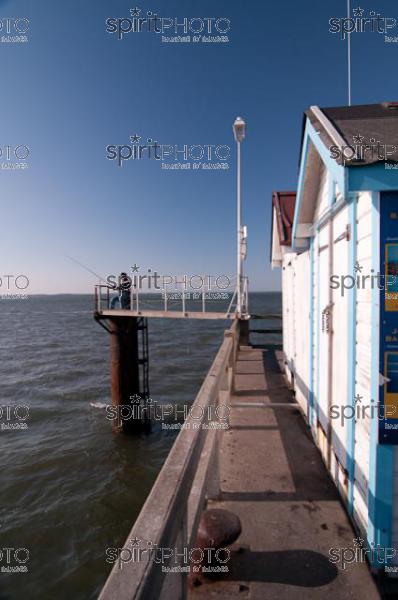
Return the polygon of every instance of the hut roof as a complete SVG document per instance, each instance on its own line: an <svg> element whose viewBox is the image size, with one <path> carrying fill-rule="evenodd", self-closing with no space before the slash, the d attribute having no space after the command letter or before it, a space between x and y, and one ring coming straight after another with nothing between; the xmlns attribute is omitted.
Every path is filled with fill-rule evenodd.
<svg viewBox="0 0 398 600"><path fill-rule="evenodd" d="M385 103L363 105L322 108L316 110L312 107L304 112L319 134L322 141L327 148L337 147L341 150L333 156L338 164L344 164L348 166L362 166L379 162L398 162L398 102L383 102ZM336 145L336 138L333 134L333 130L340 135L340 143ZM341 142L347 144L343 153L341 146ZM355 155L350 149L355 150Z"/></svg>

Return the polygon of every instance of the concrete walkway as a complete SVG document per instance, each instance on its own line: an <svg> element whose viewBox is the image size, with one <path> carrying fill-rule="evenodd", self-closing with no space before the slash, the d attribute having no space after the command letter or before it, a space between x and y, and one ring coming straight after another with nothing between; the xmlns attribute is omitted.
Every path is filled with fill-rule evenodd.
<svg viewBox="0 0 398 600"><path fill-rule="evenodd" d="M281 353L272 347L261 349L245 347L239 351L235 380L235 394L232 400L230 428L222 434L220 462L221 496L219 500L209 502L209 507L226 508L239 515L242 525L242 533L232 549L229 571L224 580L205 583L191 591L190 598L204 600L225 600L233 598L260 600L290 600L296 597L308 600L329 598L335 600L376 600L380 597L365 562L350 563L343 570L341 562L334 564L329 561L329 551L334 547L336 556L344 548L355 548L354 540L356 536L341 504L336 490L328 476L319 453L307 431L306 426L285 383L280 367Z"/></svg>

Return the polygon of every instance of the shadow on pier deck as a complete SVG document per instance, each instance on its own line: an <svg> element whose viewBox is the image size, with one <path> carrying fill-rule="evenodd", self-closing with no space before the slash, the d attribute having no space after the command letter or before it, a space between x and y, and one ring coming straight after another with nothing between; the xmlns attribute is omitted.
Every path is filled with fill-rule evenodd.
<svg viewBox="0 0 398 600"><path fill-rule="evenodd" d="M343 565L340 557L363 557L355 534L292 395L286 385L280 364L282 353L277 346L252 347L245 345L247 322L236 321L228 331L210 370L192 406L195 410L187 418L151 491L123 547L115 559L112 571L100 595L100 600L214 600L246 599L255 600L289 600L297 595L306 600L329 598L340 600L374 600L380 597L364 559ZM227 572L217 579L202 579L200 585L193 585L193 563L189 553L198 543L197 533L203 510L223 507L239 516L243 529L232 547ZM207 408L222 405L231 407L228 429L214 428ZM339 560L334 563L329 560L332 555Z"/></svg>
<svg viewBox="0 0 398 600"><path fill-rule="evenodd" d="M320 455L313 442L291 394L287 387L280 366L282 350L274 345L259 348L241 347L238 353L234 376L235 384L232 397L229 429L222 433L220 452L220 499L208 502L208 508L226 508L240 517L243 531L232 549L229 571L222 580L205 583L191 591L189 596L192 600L213 599L248 598L252 600L291 599L296 594L307 600L330 597L334 599L372 599L380 598L365 562L350 563L343 571L341 563L335 564L329 561L331 549L355 548L354 540L356 536L340 503L336 489L328 476Z"/></svg>

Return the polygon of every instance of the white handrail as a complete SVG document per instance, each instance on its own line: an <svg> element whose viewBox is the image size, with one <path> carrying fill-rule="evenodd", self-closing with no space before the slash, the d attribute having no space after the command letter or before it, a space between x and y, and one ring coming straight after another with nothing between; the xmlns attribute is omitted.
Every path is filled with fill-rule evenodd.
<svg viewBox="0 0 398 600"><path fill-rule="evenodd" d="M118 310L119 307L111 307L109 291L118 293L118 288L98 283L95 287L97 296L96 307L97 312L100 313L104 310ZM210 297L212 287L209 279L207 283L203 283L201 295L201 309L191 311L191 315L208 314L215 312L211 310L207 311L206 294ZM242 304L240 317L244 318L248 318L248 277L242 277ZM226 311L221 310L220 315L225 313L225 318L237 317L237 287L235 287ZM139 299L140 291L137 286L133 286L130 291L130 312L140 313L140 304ZM162 311L162 304L164 312L170 311L169 304L168 292L166 287L163 298L160 301L160 309L155 309L151 312ZM186 313L187 309L186 300L187 298L186 293L183 288L181 292L182 309L182 313L190 316L189 312ZM106 289L106 297L103 296L103 288ZM107 305L104 307L104 298ZM179 297L175 301L179 303ZM221 289L217 287L218 292ZM230 288L228 287L228 294Z"/></svg>

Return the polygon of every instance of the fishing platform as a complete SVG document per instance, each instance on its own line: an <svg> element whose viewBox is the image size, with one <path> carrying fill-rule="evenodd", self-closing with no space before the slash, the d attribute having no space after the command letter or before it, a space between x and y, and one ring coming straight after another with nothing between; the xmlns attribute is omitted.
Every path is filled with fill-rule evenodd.
<svg viewBox="0 0 398 600"><path fill-rule="evenodd" d="M157 306L149 308L144 306L148 299L138 287L129 282L127 293L124 294L122 285L114 286L99 284L95 286L94 301L94 318L110 335L111 394L112 402L117 417L113 421L113 432L138 433L151 427L144 407L150 397L149 384L149 359L148 318L223 320L240 320L247 323L250 318L248 311L248 277L240 276L240 285L237 284L229 298L224 311L213 310L219 304L209 301L209 296L215 293L210 284L199 292L195 292L195 300L188 300L185 288L171 295L167 290L150 298ZM124 407L138 409L144 419L123 420L121 413ZM182 300L170 302L169 295L176 297L177 293Z"/></svg>
<svg viewBox="0 0 398 600"><path fill-rule="evenodd" d="M250 318L248 311L248 277L241 277L241 292L237 286L231 294L230 300L223 311L217 311L213 309L214 305L208 297L212 294L219 293L219 289L209 286L199 292L191 293L196 298L191 300L191 294L182 289L175 292L163 291L163 293L153 294L153 298L158 298L157 307L150 309L143 307L145 295L135 286L130 285L128 305L124 308L117 309L113 307L113 301L116 297L117 288L113 288L108 285L99 284L95 286L95 317L97 321L116 317L131 318L179 318L217 320L232 320L238 317L244 319ZM194 305L199 310L187 310L187 305ZM237 309L238 295L241 299L239 313ZM178 296L179 300L169 301L170 296ZM230 295L227 291L225 295Z"/></svg>

